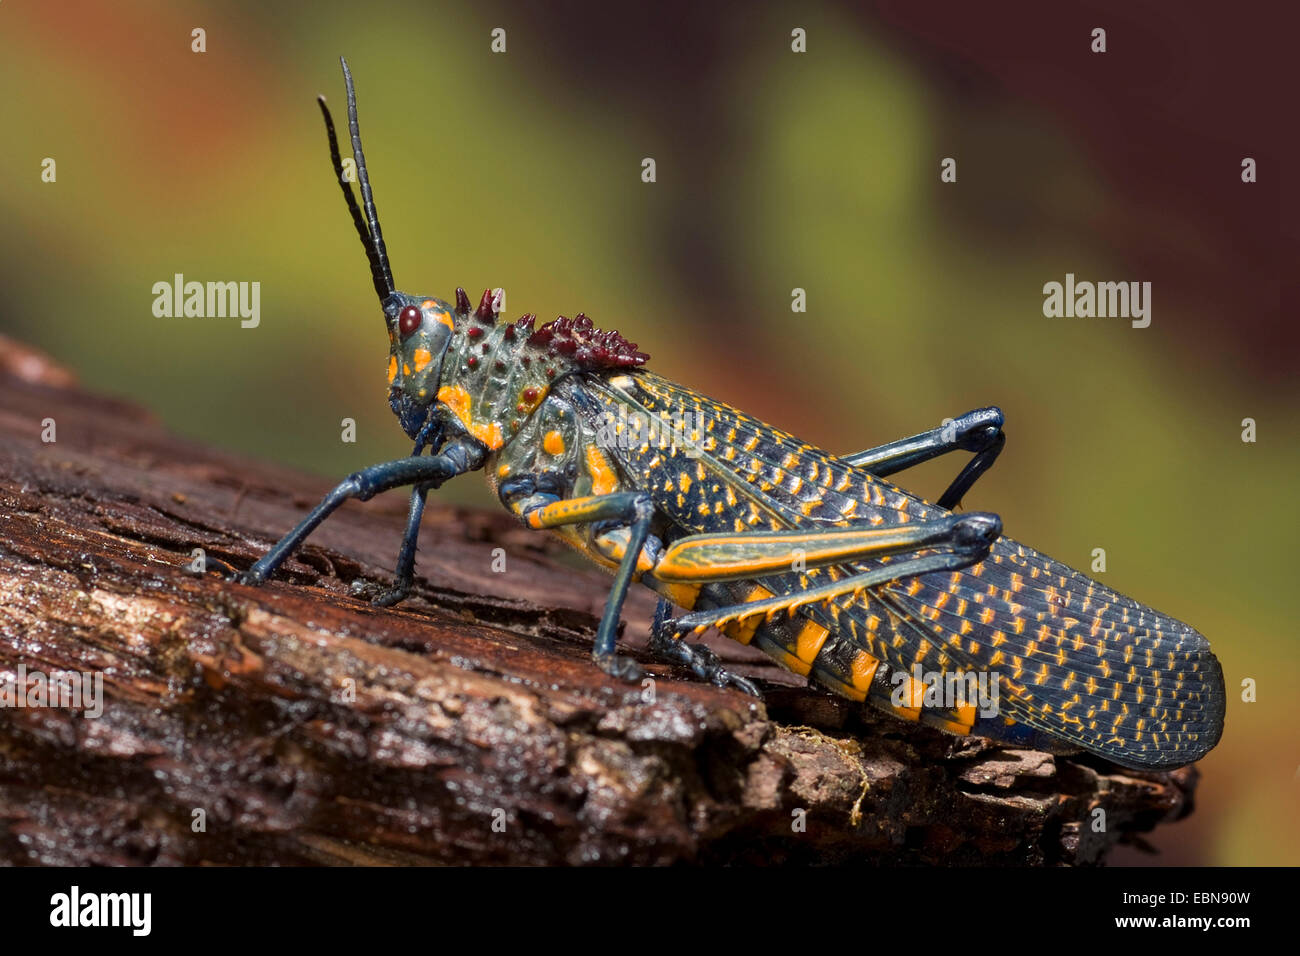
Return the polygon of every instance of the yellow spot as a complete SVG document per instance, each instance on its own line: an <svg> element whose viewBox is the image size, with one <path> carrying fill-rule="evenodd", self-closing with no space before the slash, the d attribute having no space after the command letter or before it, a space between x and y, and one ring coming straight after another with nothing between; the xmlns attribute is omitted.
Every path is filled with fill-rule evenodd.
<svg viewBox="0 0 1300 956"><path fill-rule="evenodd" d="M444 311L438 311L432 316L435 321L443 324L454 332L454 324L449 314ZM432 310L437 308L437 303L431 299L422 300L421 308L426 311Z"/></svg>
<svg viewBox="0 0 1300 956"><path fill-rule="evenodd" d="M402 368L404 375L408 376L412 374L412 369L408 363L403 363Z"/></svg>
<svg viewBox="0 0 1300 956"><path fill-rule="evenodd" d="M587 445L585 451L587 469L593 481L591 495L602 495L611 493L618 488L618 480L615 471L599 448L594 445Z"/></svg>
<svg viewBox="0 0 1300 956"><path fill-rule="evenodd" d="M758 627L763 622L763 618L760 614L743 621L729 622L722 629L727 636L740 643L748 645L752 641ZM755 586L746 596L741 603L749 603L764 600L773 597L773 593L761 586Z"/></svg>
<svg viewBox="0 0 1300 956"><path fill-rule="evenodd" d="M421 371L428 366L432 358L431 353L426 349L418 348L413 352L414 367L417 372Z"/></svg>
<svg viewBox="0 0 1300 956"><path fill-rule="evenodd" d="M851 665L851 678L854 687L865 692L869 689L879 664L879 660L864 652L858 652Z"/></svg>
<svg viewBox="0 0 1300 956"><path fill-rule="evenodd" d="M811 665L795 656L789 654L778 650L768 651L778 662L787 669L802 676L808 676L811 670Z"/></svg>
<svg viewBox="0 0 1300 956"><path fill-rule="evenodd" d="M525 397L526 389L522 390L519 395L517 404L521 406L524 414L530 413L538 407L546 396L548 392L548 388L543 387L539 388L535 388L535 396L530 400Z"/></svg>
<svg viewBox="0 0 1300 956"><path fill-rule="evenodd" d="M497 423L475 423L471 417L471 397L461 385L441 387L437 395L437 400L448 406L471 435L493 450L501 447L504 443L501 426Z"/></svg>
<svg viewBox="0 0 1300 956"><path fill-rule="evenodd" d="M502 464L498 469L497 473L498 477L503 478L507 477L510 472L510 466L507 464Z"/></svg>
<svg viewBox="0 0 1300 956"><path fill-rule="evenodd" d="M829 634L827 630L814 622L808 621L796 637L796 654L799 659L810 664L814 662Z"/></svg>
<svg viewBox="0 0 1300 956"><path fill-rule="evenodd" d="M545 434L543 441L543 447L546 452L551 455L556 456L562 455L565 451L565 444L562 435L557 430L552 430Z"/></svg>
<svg viewBox="0 0 1300 956"><path fill-rule="evenodd" d="M391 355L387 375L387 380L390 385L393 383L396 377L398 366L398 361L396 355Z"/></svg>

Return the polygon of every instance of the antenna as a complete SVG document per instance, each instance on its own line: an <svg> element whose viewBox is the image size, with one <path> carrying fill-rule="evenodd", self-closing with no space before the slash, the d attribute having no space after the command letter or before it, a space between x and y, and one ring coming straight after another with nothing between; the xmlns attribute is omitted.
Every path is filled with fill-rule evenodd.
<svg viewBox="0 0 1300 956"><path fill-rule="evenodd" d="M344 177L338 141L332 117L323 96L317 97L326 125L332 163L355 227L366 251L367 258L370 264L374 286L382 304L395 290L394 284L372 194L360 138L353 80L345 58L340 57L347 91L347 100L352 149L357 167L365 213L364 219L353 191Z"/></svg>

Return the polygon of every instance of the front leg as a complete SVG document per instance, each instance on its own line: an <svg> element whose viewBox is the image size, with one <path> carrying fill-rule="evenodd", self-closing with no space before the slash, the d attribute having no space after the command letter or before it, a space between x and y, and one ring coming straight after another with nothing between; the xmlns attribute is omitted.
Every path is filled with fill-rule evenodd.
<svg viewBox="0 0 1300 956"><path fill-rule="evenodd" d="M292 530L287 534L247 571L235 574L231 580L250 585L261 585L319 524L350 498L366 500L381 492L405 485L426 483L436 486L455 476L476 469L482 464L484 452L478 443L457 442L447 446L440 454L428 457L413 456L369 467L351 475L337 486Z"/></svg>
<svg viewBox="0 0 1300 956"><path fill-rule="evenodd" d="M395 582L392 588L381 592L371 599L371 604L382 607L390 607L402 601L409 595L413 586L418 536L428 491L437 486L431 482L416 485L412 492L406 528L404 534L395 571Z"/></svg>
<svg viewBox="0 0 1300 956"><path fill-rule="evenodd" d="M438 487L441 482L425 482L413 487L408 513L408 517L396 566L394 586L375 595L371 600L372 605L389 608L405 599L413 588L417 545L421 522L428 492ZM418 456L423 452L427 443L437 447L441 445L443 432L441 424L436 418L431 418L417 440L411 456ZM373 592L368 586L361 589L355 589L358 593Z"/></svg>

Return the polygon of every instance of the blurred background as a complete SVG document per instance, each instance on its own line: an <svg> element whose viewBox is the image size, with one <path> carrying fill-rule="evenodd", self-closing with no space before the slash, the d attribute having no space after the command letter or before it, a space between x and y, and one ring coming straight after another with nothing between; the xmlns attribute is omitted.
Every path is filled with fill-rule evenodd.
<svg viewBox="0 0 1300 956"><path fill-rule="evenodd" d="M1191 623L1210 638L1225 668L1230 702L1224 741L1204 762L1196 813L1153 834L1159 856L1121 849L1115 863L1300 864L1296 619L1297 331L1281 318L1297 305L1295 185L1294 56L1270 6L1145 3L660 3L634 7L596 3L6 2L0 6L1 172L0 333L33 343L76 371L86 386L135 399L183 434L334 477L410 450L385 404L387 344L365 259L331 175L316 93L344 113L340 52L355 71L367 157L398 287L420 295L505 286L510 315L584 312L650 351L653 368L835 451L850 452L916 432L973 407L999 404L1007 415L1007 450L965 503L1002 514L1008 533L1082 570L1105 548L1105 583ZM152 285L178 273L191 280L261 282L261 325L251 330L228 318L155 318ZM1043 317L1044 282L1078 279L1152 282L1152 322ZM909 471L903 483L933 498L959 468L955 459ZM481 484L469 478L440 493L457 502L496 506ZM340 442L342 418L357 420L357 443ZM1257 160L1258 183L1241 182L1243 158ZM1107 30L1107 53L1091 53L1093 28ZM940 182L940 162L956 159L957 182ZM791 312L792 289L806 289L807 313ZM1242 442L1242 419L1257 421L1258 442ZM1240 701L1244 678L1258 682L1257 702ZM791 51L793 29L806 31L806 53ZM641 181L645 157L656 160L656 182ZM493 29L505 30L505 53L491 52ZM41 181L44 159L56 160L56 181ZM206 52L192 52L194 28L205 30Z"/></svg>

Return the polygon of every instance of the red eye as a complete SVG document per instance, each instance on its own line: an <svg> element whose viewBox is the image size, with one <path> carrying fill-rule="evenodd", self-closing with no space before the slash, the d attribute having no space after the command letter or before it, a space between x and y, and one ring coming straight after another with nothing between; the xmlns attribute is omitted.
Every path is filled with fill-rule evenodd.
<svg viewBox="0 0 1300 956"><path fill-rule="evenodd" d="M399 318L399 331L402 338L406 338L413 333L421 326L423 317L420 309L415 306L407 306L400 311Z"/></svg>

